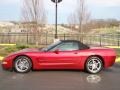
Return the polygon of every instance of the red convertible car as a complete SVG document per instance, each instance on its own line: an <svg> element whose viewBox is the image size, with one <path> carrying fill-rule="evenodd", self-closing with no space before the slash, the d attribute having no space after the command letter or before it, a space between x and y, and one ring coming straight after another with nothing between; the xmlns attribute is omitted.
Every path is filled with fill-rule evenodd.
<svg viewBox="0 0 120 90"><path fill-rule="evenodd" d="M63 70L67 69L78 70L84 70L88 72L88 73L95 74L100 72L103 68L107 68L112 66L115 62L116 56L116 54L114 50L109 48L95 47L90 47L78 41L72 40L62 40L64 41L59 41L47 47L48 48L38 49L33 48L31 49L24 49L20 51L13 53L4 58L4 59L2 62L2 67L7 70L14 70L19 73L25 73L30 71L31 70L43 70L47 69L48 70L52 69L57 70L55 69L59 70L63 69Z"/></svg>

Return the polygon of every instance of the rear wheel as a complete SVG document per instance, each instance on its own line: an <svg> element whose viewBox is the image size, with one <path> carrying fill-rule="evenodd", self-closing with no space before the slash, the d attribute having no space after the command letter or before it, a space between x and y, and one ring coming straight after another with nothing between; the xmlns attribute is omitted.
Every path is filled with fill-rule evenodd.
<svg viewBox="0 0 120 90"><path fill-rule="evenodd" d="M26 73L30 71L32 66L32 64L30 58L29 58L25 56L20 56L17 58L16 59L14 63L14 68L16 72L21 73Z"/></svg>
<svg viewBox="0 0 120 90"><path fill-rule="evenodd" d="M86 66L86 69L88 73L95 74L100 72L103 68L103 63L101 59L98 57L94 56L89 58L88 59L85 66Z"/></svg>

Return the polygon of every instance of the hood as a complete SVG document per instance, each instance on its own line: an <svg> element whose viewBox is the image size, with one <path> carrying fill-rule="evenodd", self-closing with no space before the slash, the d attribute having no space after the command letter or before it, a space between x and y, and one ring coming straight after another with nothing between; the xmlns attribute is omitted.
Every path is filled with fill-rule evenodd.
<svg viewBox="0 0 120 90"><path fill-rule="evenodd" d="M9 57L9 56L21 53L28 52L40 52L41 50L42 49L34 48L29 48L25 49L15 52L12 53L5 57Z"/></svg>
<svg viewBox="0 0 120 90"><path fill-rule="evenodd" d="M26 48L28 49L24 49L17 52L34 52L41 51L37 48Z"/></svg>
<svg viewBox="0 0 120 90"><path fill-rule="evenodd" d="M21 53L24 52L40 52L41 50L37 48L28 48L26 49L25 49L12 53L13 54Z"/></svg>

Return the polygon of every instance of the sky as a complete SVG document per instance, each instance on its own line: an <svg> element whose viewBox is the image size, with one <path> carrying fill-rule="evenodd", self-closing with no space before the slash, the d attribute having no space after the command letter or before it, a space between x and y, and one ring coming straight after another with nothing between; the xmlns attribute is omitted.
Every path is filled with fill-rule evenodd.
<svg viewBox="0 0 120 90"><path fill-rule="evenodd" d="M112 18L120 20L120 0L86 0L88 10L91 12L91 18L94 19L107 19ZM20 21L21 17L21 10L22 4L22 0L0 0L0 21ZM59 2L58 9L58 23L67 23L68 19L68 16L72 13L73 13L76 8L76 3L77 5L76 1L78 0L63 0L60 4ZM55 4L49 0L42 0L44 1L47 17L48 24L49 23L54 23L55 19Z"/></svg>

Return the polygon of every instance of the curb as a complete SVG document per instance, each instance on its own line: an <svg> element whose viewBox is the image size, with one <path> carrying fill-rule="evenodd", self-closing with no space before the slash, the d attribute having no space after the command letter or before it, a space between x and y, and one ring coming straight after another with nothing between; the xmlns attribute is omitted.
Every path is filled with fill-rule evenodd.
<svg viewBox="0 0 120 90"><path fill-rule="evenodd" d="M120 46L105 46L109 48L120 49Z"/></svg>
<svg viewBox="0 0 120 90"><path fill-rule="evenodd" d="M4 57L0 56L0 61L2 61Z"/></svg>
<svg viewBox="0 0 120 90"><path fill-rule="evenodd" d="M117 57L116 62L120 62L120 58L118 58Z"/></svg>
<svg viewBox="0 0 120 90"><path fill-rule="evenodd" d="M17 44L0 44L0 46L15 46Z"/></svg>

